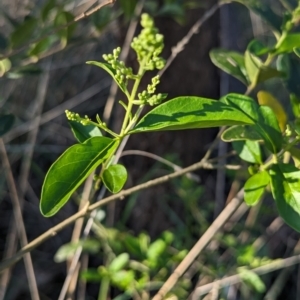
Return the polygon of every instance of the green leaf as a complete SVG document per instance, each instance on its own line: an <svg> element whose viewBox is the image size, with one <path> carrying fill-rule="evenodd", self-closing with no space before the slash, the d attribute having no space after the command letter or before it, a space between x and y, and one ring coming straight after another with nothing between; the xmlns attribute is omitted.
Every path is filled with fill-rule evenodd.
<svg viewBox="0 0 300 300"><path fill-rule="evenodd" d="M285 36L285 37L274 50L274 54L290 53L294 51L294 48L296 48L300 47L300 33L290 33Z"/></svg>
<svg viewBox="0 0 300 300"><path fill-rule="evenodd" d="M15 119L14 115L11 114L3 115L0 114L0 137L7 133L12 127L14 123Z"/></svg>
<svg viewBox="0 0 300 300"><path fill-rule="evenodd" d="M29 56L37 56L42 53L48 50L49 50L52 45L56 40L57 39L53 36L49 36L42 40L32 46L28 53Z"/></svg>
<svg viewBox="0 0 300 300"><path fill-rule="evenodd" d="M235 108L220 101L217 101L204 98L194 97L179 97L168 101L156 107L142 118L131 132L132 133L147 131L172 130L213 127L224 126L249 124L253 124L253 121L242 112Z"/></svg>
<svg viewBox="0 0 300 300"><path fill-rule="evenodd" d="M272 153L276 153L281 150L282 142L283 141L281 132L278 123L277 119L272 109L266 106L260 106L251 98L243 95L235 94L228 94L221 99L221 101L227 104L232 106L233 108L238 109L246 115L252 120L254 124L254 128L259 134L265 142L266 146Z"/></svg>
<svg viewBox="0 0 300 300"><path fill-rule="evenodd" d="M156 260L165 252L167 245L165 241L161 239L159 239L155 241L149 246L149 248L147 252L147 257L151 260Z"/></svg>
<svg viewBox="0 0 300 300"><path fill-rule="evenodd" d="M255 55L248 50L245 53L245 66L247 71L248 77L252 85L256 85L257 84L265 81L271 78L278 77L282 77L282 73L276 69L272 68L273 67L264 66L262 61Z"/></svg>
<svg viewBox="0 0 300 300"><path fill-rule="evenodd" d="M244 199L247 205L252 206L256 205L261 198L267 185L268 185L270 181L270 177L267 171L263 171L258 173L257 173L250 177L246 182L244 186L245 196L244 194Z"/></svg>
<svg viewBox="0 0 300 300"><path fill-rule="evenodd" d="M49 217L57 213L68 200L73 193L89 175L94 169L107 159L108 159L118 146L118 141L113 140L105 137L94 137L89 139L84 143L75 145L67 149L53 164L46 175L42 189L40 208L41 212L44 216Z"/></svg>
<svg viewBox="0 0 300 300"><path fill-rule="evenodd" d="M92 137L101 136L102 136L102 134L100 130L97 126L93 125L84 125L78 122L74 121L68 121L68 122L75 137L78 141L78 142L83 143L88 139Z"/></svg>
<svg viewBox="0 0 300 300"><path fill-rule="evenodd" d="M237 52L225 50L223 49L214 49L210 51L210 56L211 60L213 63L215 65L223 71L233 76L239 80L246 85L248 85L247 74L245 67L244 56Z"/></svg>
<svg viewBox="0 0 300 300"><path fill-rule="evenodd" d="M294 48L293 50L295 54L299 57L300 57L300 48Z"/></svg>
<svg viewBox="0 0 300 300"><path fill-rule="evenodd" d="M128 253L122 253L113 259L108 268L108 270L112 273L118 272L119 271L125 268L128 263L130 258Z"/></svg>
<svg viewBox="0 0 300 300"><path fill-rule="evenodd" d="M20 46L26 42L28 42L31 37L38 26L38 20L35 18L31 17L27 17L24 21L24 22L19 25L13 32L10 37L11 47L15 48Z"/></svg>
<svg viewBox="0 0 300 300"><path fill-rule="evenodd" d="M284 132L286 127L286 125L288 118L286 113L283 107L279 101L271 94L269 92L263 91L259 91L257 95L258 101L260 105L264 105L270 107L273 111L278 121L278 123L282 132Z"/></svg>
<svg viewBox="0 0 300 300"><path fill-rule="evenodd" d="M221 137L223 141L228 142L245 140L260 141L262 140L262 137L256 131L254 126L238 125L229 128L224 131Z"/></svg>
<svg viewBox="0 0 300 300"><path fill-rule="evenodd" d="M93 269L89 268L91 269L83 270L80 274L80 278L85 281L88 282L94 282L98 283L102 281L103 277L99 272L98 269Z"/></svg>
<svg viewBox="0 0 300 300"><path fill-rule="evenodd" d="M48 0L42 8L41 11L41 18L44 23L47 19L52 9L54 9L56 6L56 0Z"/></svg>
<svg viewBox="0 0 300 300"><path fill-rule="evenodd" d="M113 193L118 193L123 187L126 182L127 178L127 172L126 168L122 165L118 164L114 165L112 165L105 169L101 177L104 184L109 191Z"/></svg>
<svg viewBox="0 0 300 300"><path fill-rule="evenodd" d="M249 43L248 47L247 47L249 51L253 54L257 56L260 56L266 54L272 50L270 49L264 45L261 41L254 39Z"/></svg>
<svg viewBox="0 0 300 300"><path fill-rule="evenodd" d="M277 153L281 150L283 141L282 134L276 116L271 108L267 106L261 106L259 109L260 115L259 124L258 122L257 127L258 131L264 139L267 148L273 153Z"/></svg>
<svg viewBox="0 0 300 300"><path fill-rule="evenodd" d="M114 285L116 285L118 288L127 290L128 289L134 285L135 278L135 274L133 270L125 271L127 270L122 270L111 274L111 279Z"/></svg>
<svg viewBox="0 0 300 300"><path fill-rule="evenodd" d="M109 64L95 61L87 61L86 63L88 64L97 66L101 68L107 72L115 81L118 85L121 90L125 93L126 91L126 87L124 83L120 84L115 78L116 73L114 69Z"/></svg>
<svg viewBox="0 0 300 300"><path fill-rule="evenodd" d="M290 164L275 164L270 168L271 183L272 193L275 200L280 215L288 225L300 233L300 170L294 166Z"/></svg>
<svg viewBox="0 0 300 300"><path fill-rule="evenodd" d="M250 163L254 163L261 164L262 162L261 154L261 150L258 142L247 140L245 141L236 141L232 143L232 145L234 149L238 154L241 159Z"/></svg>
<svg viewBox="0 0 300 300"><path fill-rule="evenodd" d="M76 23L73 23L67 26L67 24L68 24L74 20L74 16L69 12L65 11L61 11L59 12L58 12L55 18L54 23L57 28L63 27L65 28L63 28L57 32L57 34L60 38L62 47L66 47L66 46L72 35L76 27Z"/></svg>

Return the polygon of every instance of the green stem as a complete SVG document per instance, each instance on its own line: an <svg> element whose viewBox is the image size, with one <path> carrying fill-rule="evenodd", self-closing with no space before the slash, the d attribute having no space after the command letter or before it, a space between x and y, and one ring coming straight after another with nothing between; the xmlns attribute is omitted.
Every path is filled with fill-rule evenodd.
<svg viewBox="0 0 300 300"><path fill-rule="evenodd" d="M120 134L120 136L124 136L125 135L128 128L129 117L131 113L132 108L134 104L133 102L136 97L137 91L140 84L142 78L145 72L143 65L143 62L140 66L138 73L138 77L135 81L130 97L128 99L128 105L125 117L123 123L122 128Z"/></svg>
<svg viewBox="0 0 300 300"><path fill-rule="evenodd" d="M98 300L107 300L108 296L109 289L110 285L110 279L108 277L104 277L101 282L98 298Z"/></svg>

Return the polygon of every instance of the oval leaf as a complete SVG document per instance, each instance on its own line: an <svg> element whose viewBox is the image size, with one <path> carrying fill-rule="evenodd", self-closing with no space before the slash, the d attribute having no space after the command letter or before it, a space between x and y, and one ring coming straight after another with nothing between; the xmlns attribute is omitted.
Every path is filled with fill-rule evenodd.
<svg viewBox="0 0 300 300"><path fill-rule="evenodd" d="M300 171L295 166L288 164L277 164L272 166L270 170L271 182L272 193L275 200L280 215L288 225L300 233Z"/></svg>
<svg viewBox="0 0 300 300"><path fill-rule="evenodd" d="M255 124L252 120L242 112L229 105L222 102L204 98L196 97L178 97L156 107L142 118L131 132L134 133L144 131L175 130L224 126L250 124Z"/></svg>
<svg viewBox="0 0 300 300"><path fill-rule="evenodd" d="M14 123L15 119L14 115L10 114L6 114L8 115L0 115L0 137L2 136L9 131L12 127Z"/></svg>
<svg viewBox="0 0 300 300"><path fill-rule="evenodd" d="M127 178L127 171L126 169L123 165L117 164L116 165L112 165L105 169L102 175L102 180L104 184L109 191L113 193L118 193L123 187L126 182Z"/></svg>
<svg viewBox="0 0 300 300"><path fill-rule="evenodd" d="M122 253L113 259L108 268L109 271L113 273L117 272L121 270L126 267L126 266L129 262L129 260L130 258L128 253Z"/></svg>
<svg viewBox="0 0 300 300"><path fill-rule="evenodd" d="M253 126L236 125L229 128L224 131L221 137L223 141L228 142L246 140L258 141L262 140L261 136L256 131L254 126Z"/></svg>
<svg viewBox="0 0 300 300"><path fill-rule="evenodd" d="M287 115L284 109L279 101L271 94L265 91L259 91L257 95L258 101L260 105L264 105L270 107L276 115L281 131L284 131L287 121Z"/></svg>
<svg viewBox="0 0 300 300"><path fill-rule="evenodd" d="M255 174L249 178L246 182L244 186L245 196L244 194L244 199L247 205L252 206L256 205L261 198L267 185L268 185L270 181L270 177L267 171L262 171L262 172Z"/></svg>
<svg viewBox="0 0 300 300"><path fill-rule="evenodd" d="M223 71L233 76L242 82L246 85L248 85L246 74L245 64L243 55L237 52L225 50L223 49L215 49L209 52L211 60L213 63L215 65Z"/></svg>
<svg viewBox="0 0 300 300"><path fill-rule="evenodd" d="M293 52L294 48L296 48L300 47L300 34L298 33L290 33L288 34L287 34L280 44L275 48L274 53L275 54L288 53Z"/></svg>
<svg viewBox="0 0 300 300"><path fill-rule="evenodd" d="M88 176L91 172L111 155L118 145L117 141L104 137L94 137L89 139L84 143L75 145L66 150L54 163L50 168L45 178L42 189L40 208L42 214L47 217L51 216L58 212L67 201L73 193L82 183Z"/></svg>
<svg viewBox="0 0 300 300"><path fill-rule="evenodd" d="M126 87L124 83L120 84L116 79L115 77L116 73L115 71L109 64L95 61L87 61L86 63L90 65L94 65L99 67L106 71L115 81L123 92L125 93L126 91Z"/></svg>
<svg viewBox="0 0 300 300"><path fill-rule="evenodd" d="M262 162L261 154L261 150L258 142L254 141L247 140L245 141L233 141L232 145L234 149L238 154L241 159L250 163L259 164L263 163Z"/></svg>
<svg viewBox="0 0 300 300"><path fill-rule="evenodd" d="M102 136L102 134L100 130L97 126L93 125L84 125L76 121L69 121L69 123L71 127L71 129L75 137L80 143L84 143L87 139L92 138L90 137Z"/></svg>

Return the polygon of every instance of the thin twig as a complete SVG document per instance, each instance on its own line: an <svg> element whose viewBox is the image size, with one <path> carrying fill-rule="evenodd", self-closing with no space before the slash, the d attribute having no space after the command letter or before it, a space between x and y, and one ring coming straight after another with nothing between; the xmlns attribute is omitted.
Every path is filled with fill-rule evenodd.
<svg viewBox="0 0 300 300"><path fill-rule="evenodd" d="M52 30L46 34L30 42L8 54L0 57L0 59L4 59L9 58L21 52L26 49L31 45L35 43L37 43L50 36L51 35L55 34L63 29L68 27L79 21L88 17L98 11L104 7L115 3L116 0L108 0L107 2L101 3L94 8L82 13L74 18L73 20L67 23Z"/></svg>
<svg viewBox="0 0 300 300"><path fill-rule="evenodd" d="M17 190L16 186L9 161L7 155L6 151L5 146L2 139L0 139L0 150L6 177L11 197L13 207L13 211L19 237L22 247L26 246L28 243L26 231L23 218L22 213L19 202ZM30 253L27 253L24 257L25 268L28 280L30 293L33 300L40 300L39 296L34 270Z"/></svg>
<svg viewBox="0 0 300 300"><path fill-rule="evenodd" d="M287 268L299 263L300 263L300 255L296 255L285 259L278 259L270 263L257 268L251 269L251 271L259 275L261 275L269 273L275 271L279 269ZM200 296L205 294L209 292L214 286L217 282L219 289L231 285L233 285L242 281L242 280L239 274L235 274L237 275L230 276L213 282L197 288L194 293L193 300L197 300Z"/></svg>

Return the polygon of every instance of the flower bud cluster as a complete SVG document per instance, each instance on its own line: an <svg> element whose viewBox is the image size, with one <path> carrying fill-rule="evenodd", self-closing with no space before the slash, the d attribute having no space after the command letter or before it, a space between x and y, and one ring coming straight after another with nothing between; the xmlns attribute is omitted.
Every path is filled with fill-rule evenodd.
<svg viewBox="0 0 300 300"><path fill-rule="evenodd" d="M124 62L118 59L121 51L121 47L119 47L113 50L113 54L105 54L104 53L103 58L115 71L115 78L120 84L125 82L129 79L135 79L136 77L133 73L132 68L130 68L126 67Z"/></svg>
<svg viewBox="0 0 300 300"><path fill-rule="evenodd" d="M137 52L138 61L144 63L144 68L147 70L161 69L164 67L165 63L164 59L159 56L163 49L164 45L164 39L162 34L159 34L158 29L154 25L154 21L149 15L144 13L141 19L141 25L143 28L139 36L134 38L130 46Z"/></svg>
<svg viewBox="0 0 300 300"><path fill-rule="evenodd" d="M160 94L154 95L154 94L156 90L156 86L159 84L160 80L159 75L158 75L154 77L153 76L151 84L148 84L147 89L141 93L138 94L138 97L140 101L144 104L148 104L151 105L151 106L160 104L166 97L166 94Z"/></svg>
<svg viewBox="0 0 300 300"><path fill-rule="evenodd" d="M68 110L65 111L67 119L71 121L75 121L79 123L80 123L85 126L88 125L89 125L90 121L91 121L87 115L83 118L82 119L78 113L75 113Z"/></svg>

